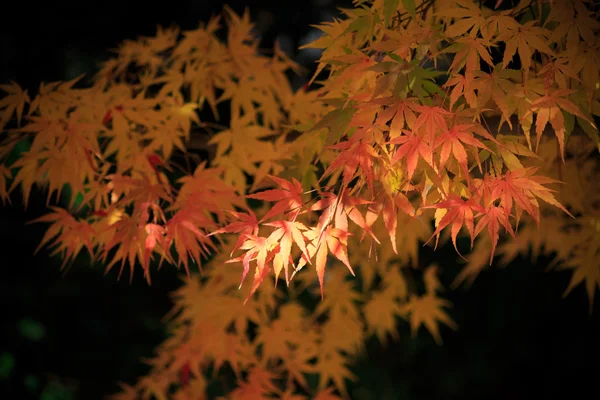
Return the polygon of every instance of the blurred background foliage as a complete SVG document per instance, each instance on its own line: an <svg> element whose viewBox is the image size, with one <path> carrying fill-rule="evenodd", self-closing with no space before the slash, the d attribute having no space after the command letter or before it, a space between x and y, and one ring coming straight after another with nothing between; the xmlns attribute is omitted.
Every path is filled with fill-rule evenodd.
<svg viewBox="0 0 600 400"><path fill-rule="evenodd" d="M494 267L483 272L471 288L460 287L447 293L454 306L450 314L460 327L458 332L443 329L444 346L438 346L424 330L412 338L407 324L399 321L399 338L383 345L374 338L368 342L363 356L353 368L360 381L349 388L353 399L417 399L492 398L529 399L533 397L596 398L600 350L600 309L588 315L588 300L582 285L565 299L561 296L568 282L569 272L546 272L548 259L519 259L504 268ZM106 276L82 255L68 271L59 271L61 260L44 249L33 255L46 227L42 224L24 224L46 212L45 193L33 193L27 211L17 193L12 196L12 204L0 208L0 295L3 313L0 346L0 399L94 400L116 391L118 380L131 383L148 370L140 360L151 355L154 347L167 336L161 319L172 306L169 295L185 277L173 267L166 267L155 273L151 287L140 277L118 281L115 270ZM87 2L69 1L38 3L14 2L0 25L0 81L14 80L33 93L42 81L69 80L83 73L92 73L109 49L117 47L122 40L153 34L158 25L190 29L223 9L220 2L184 0L174 3L153 3L139 1ZM249 7L264 49L272 47L276 39L284 51L308 69L306 75L293 78L295 88L307 81L319 53L309 50L297 51L298 46L311 41L319 32L309 26L339 15L337 6L348 6L351 1L313 0L307 3L264 0L242 1L227 2L238 13ZM441 280L448 288L461 267L450 245L432 254L429 248L422 249L421 266L434 261L442 266Z"/></svg>

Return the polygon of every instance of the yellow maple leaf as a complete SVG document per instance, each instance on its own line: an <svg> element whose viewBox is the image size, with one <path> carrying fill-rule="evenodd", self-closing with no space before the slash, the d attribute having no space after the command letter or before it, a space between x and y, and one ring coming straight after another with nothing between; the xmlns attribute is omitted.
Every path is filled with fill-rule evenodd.
<svg viewBox="0 0 600 400"><path fill-rule="evenodd" d="M0 98L0 131L3 129L15 113L17 117L17 123L20 124L25 104L30 103L30 100L26 90L25 92L17 83L11 81L10 84L0 84L0 90L4 91L7 94L2 98Z"/></svg>
<svg viewBox="0 0 600 400"><path fill-rule="evenodd" d="M396 294L393 288L387 288L382 291L375 291L372 295L371 299L364 305L363 309L369 333L375 334L381 344L387 343L387 335L390 334L393 340L398 338L396 323L396 316L402 315L402 310L396 299Z"/></svg>
<svg viewBox="0 0 600 400"><path fill-rule="evenodd" d="M331 380L335 387L344 397L348 397L345 381L350 380L352 381L357 379L355 375L347 368L347 364L350 364L348 358L336 351L323 353L322 354L316 364L316 369L320 372L319 377L319 389L322 390L326 388Z"/></svg>
<svg viewBox="0 0 600 400"><path fill-rule="evenodd" d="M409 320L413 337L421 325L425 325L426 328L434 338L438 345L442 345L442 340L439 331L438 323L440 322L455 330L458 329L456 325L443 309L444 307L448 307L452 304L449 301L442 299L433 294L427 294L423 296L412 296L404 308L409 314Z"/></svg>

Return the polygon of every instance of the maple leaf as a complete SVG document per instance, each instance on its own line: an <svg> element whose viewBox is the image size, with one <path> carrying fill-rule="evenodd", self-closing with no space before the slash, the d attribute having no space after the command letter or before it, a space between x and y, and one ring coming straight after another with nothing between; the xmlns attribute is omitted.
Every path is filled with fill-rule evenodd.
<svg viewBox="0 0 600 400"><path fill-rule="evenodd" d="M474 235L476 236L487 226L491 242L491 254L489 263L491 264L499 238L499 229L501 224L514 238L515 234L509 221L508 215L503 207L489 206L477 224Z"/></svg>
<svg viewBox="0 0 600 400"><path fill-rule="evenodd" d="M348 268L352 275L355 275L348 258L347 249L347 239L350 234L342 229L329 226L321 232L317 227L305 232L305 236L310 241L306 248L308 253L306 257L299 260L297 267L292 276L293 277L306 263L309 260L316 255L315 265L320 287L322 301L324 296L324 277L328 251L344 264Z"/></svg>
<svg viewBox="0 0 600 400"><path fill-rule="evenodd" d="M474 125L466 124L454 125L450 130L444 131L437 137L433 147L436 148L441 146L439 169L443 169L448 159L450 154L452 154L460 166L466 178L469 177L467 162L468 160L466 151L463 145L463 143L476 148L480 148L488 151L492 151L475 137L468 129ZM475 153L478 159L478 154L476 151Z"/></svg>
<svg viewBox="0 0 600 400"><path fill-rule="evenodd" d="M487 48L494 46L491 42L482 38L477 38L463 37L458 39L451 45L443 49L440 53L455 53L455 56L448 70L454 73L459 71L466 66L466 72L471 72L479 70L479 61L481 57L489 66L495 66Z"/></svg>
<svg viewBox="0 0 600 400"><path fill-rule="evenodd" d="M436 247L439 237L439 233L447 226L451 223L451 235L454 246L457 253L456 239L459 232L464 224L468 231L471 239L471 246L473 245L474 237L474 211L485 212L482 206L473 199L464 200L458 196L450 195L447 199L440 202L435 205L422 207L425 209L430 208L443 209L447 210L438 224L436 229L429 241L436 235Z"/></svg>
<svg viewBox="0 0 600 400"><path fill-rule="evenodd" d="M348 185L355 177L358 169L361 171L360 176L365 176L370 191L373 192L373 161L380 157L372 146L365 142L357 140L356 135L349 139L327 148L337 150L342 150L339 154L323 174L321 179L327 176L342 165L343 167L343 178L342 185Z"/></svg>
<svg viewBox="0 0 600 400"><path fill-rule="evenodd" d="M224 366L225 362L230 365L238 378L240 377L239 369L250 361L246 354L248 353L244 348L245 342L240 335L231 333L225 333L222 329L216 330L207 334L203 334L202 338L210 344L204 346L204 358L214 361L214 368L218 371Z"/></svg>
<svg viewBox="0 0 600 400"><path fill-rule="evenodd" d="M247 214L233 211L226 211L238 220L230 223L224 227L210 233L207 236L224 233L236 233L240 234L237 241L234 245L231 251L231 255L238 249L246 239L245 234L258 235L259 227L259 222L256 216L252 210L248 210Z"/></svg>
<svg viewBox="0 0 600 400"><path fill-rule="evenodd" d="M30 100L26 90L25 91L16 83L11 81L11 84L1 84L0 89L6 93L4 97L0 99L0 131L3 130L6 125L10 120L12 116L16 113L17 119L17 123L20 124L25 104L30 103Z"/></svg>
<svg viewBox="0 0 600 400"><path fill-rule="evenodd" d="M242 261L244 269L239 287L241 287L250 268L250 263L252 260L256 260L257 266L252 286L249 294L243 303L245 304L256 291L264 279L268 274L270 267L266 264L273 259L274 255L272 251L276 246L276 243L268 238L248 234L244 234L246 239L239 248L247 251L245 255L232 259L226 261L226 263L238 262Z"/></svg>
<svg viewBox="0 0 600 400"><path fill-rule="evenodd" d="M322 326L320 331L321 335L321 348L326 348L332 351L338 351L343 354L357 356L364 347L365 335L365 329L363 319L361 318L360 309L353 303L350 309L345 309L343 305L336 302L329 312L328 319ZM331 284L329 290L335 290Z"/></svg>
<svg viewBox="0 0 600 400"><path fill-rule="evenodd" d="M199 210L192 207L178 210L166 224L166 248L169 249L174 243L178 258L178 265L183 264L186 272L189 277L189 268L188 255L200 266L202 257L206 257L212 251L218 250L215 245L201 227L210 227L215 223Z"/></svg>
<svg viewBox="0 0 600 400"><path fill-rule="evenodd" d="M539 224L539 207L534 199L536 197L560 209L571 217L574 217L552 195L553 190L542 185L559 182L552 179L541 176L533 175L538 168L525 168L507 172L503 177L491 180L488 184L491 190L491 202L500 198L500 203L507 212L511 211L514 204L524 210L533 217L537 224Z"/></svg>
<svg viewBox="0 0 600 400"><path fill-rule="evenodd" d="M317 334L308 334L303 337L311 341L308 347L302 342L295 350L287 352L281 357L287 371L289 386L293 382L297 382L301 387L307 390L309 387L304 374L317 372L313 362L318 355L318 350L315 344L317 340ZM294 335L298 336L297 331Z"/></svg>
<svg viewBox="0 0 600 400"><path fill-rule="evenodd" d="M449 301L439 298L434 294L430 293L420 297L412 295L408 303L406 304L405 309L409 314L409 320L413 337L421 325L424 325L433 337L438 345L442 344L441 336L439 332L438 321L455 330L458 329L456 325L442 308L452 306Z"/></svg>
<svg viewBox="0 0 600 400"><path fill-rule="evenodd" d="M453 106L462 95L465 99L468 105L472 107L477 107L478 103L478 96L474 93L475 86L473 80L468 78L465 76L457 73L454 77L449 78L443 86L445 88L454 87L450 93L450 100L449 109L452 110Z"/></svg>
<svg viewBox="0 0 600 400"><path fill-rule="evenodd" d="M565 97L574 92L574 90L568 89L557 89L533 101L529 109L523 117L525 118L535 111L536 115L536 133L537 137L536 148L536 152L539 145L543 131L549 119L559 143L561 155L564 163L565 139L565 131L566 131L564 118L561 109L566 111L571 114L583 119L592 125L592 127L596 128L595 124L586 116L580 111L578 107Z"/></svg>
<svg viewBox="0 0 600 400"><path fill-rule="evenodd" d="M135 219L128 215L123 213L115 223L103 228L110 236L104 245L103 252L103 262L106 262L109 253L113 248L117 248L112 260L106 267L107 274L117 262L121 261L121 265L118 277L120 278L124 269L126 261L129 263L130 271L130 281L132 283L135 266L136 258L142 259L143 237L143 228L141 228ZM149 279L148 270L144 276Z"/></svg>
<svg viewBox="0 0 600 400"><path fill-rule="evenodd" d="M493 36L500 35L504 35L510 31L515 31L519 29L520 24L511 16L517 11L513 10L507 10L503 11L497 12L487 17L487 26L483 27L482 32L482 36L489 41ZM498 7L502 0L498 0L496 4L496 8ZM506 67L505 63L502 67Z"/></svg>
<svg viewBox="0 0 600 400"><path fill-rule="evenodd" d="M193 176L184 176L177 181L182 184L175 202L173 208L178 209L192 207L197 210L205 209L204 210L213 214L220 220L225 220L225 210L232 210L236 207L246 208L243 200L235 193L234 188L229 185L220 178L223 169L218 168L206 168L206 162L203 162L195 168Z"/></svg>
<svg viewBox="0 0 600 400"><path fill-rule="evenodd" d="M262 155L260 162L260 164L257 169L254 176L254 181L250 190L253 191L263 182L264 178L271 174L276 175L284 171L284 167L281 162L284 160L289 159L292 152L290 144L286 143L286 135L281 135L273 143L269 143L269 147Z"/></svg>
<svg viewBox="0 0 600 400"><path fill-rule="evenodd" d="M374 65L375 62L369 57L363 54L349 54L338 56L326 61L337 64L339 69L329 78L328 87L331 90L336 90L345 83L353 79L363 71Z"/></svg>
<svg viewBox="0 0 600 400"><path fill-rule="evenodd" d="M276 359L281 359L288 376L288 382L297 381L305 390L309 387L303 374L316 371L310 361L318 356L317 340L318 336L315 330L307 330L304 335L298 335L299 330L306 330L307 323L306 316L306 310L296 303L289 303L281 306L279 317L267 325L260 326L257 336L256 343L260 343L263 347L263 358L267 360Z"/></svg>
<svg viewBox="0 0 600 400"><path fill-rule="evenodd" d="M490 74L480 71L474 71L472 74L473 78L469 85L477 90L477 99L472 99L473 103L469 102L470 107L484 107L491 98L502 113L502 119L498 127L499 130L505 121L512 131L512 124L510 117L515 108L507 98L514 89L514 85L513 80L519 72L515 70L503 69L498 64Z"/></svg>
<svg viewBox="0 0 600 400"><path fill-rule="evenodd" d="M589 300L590 315L592 312L595 295L596 287L600 288L600 269L598 265L600 250L597 245L590 245L590 248L577 254L565 263L562 268L567 269L571 269L574 271L564 295L565 297L579 284L584 283Z"/></svg>
<svg viewBox="0 0 600 400"><path fill-rule="evenodd" d="M416 102L416 98L408 98L404 100L395 98L384 98L373 101L387 105L389 106L386 109L378 113L375 123L376 126L382 126L390 121L389 134L390 138L393 139L401 135L405 126L412 130L417 117L415 112L420 105Z"/></svg>
<svg viewBox="0 0 600 400"><path fill-rule="evenodd" d="M274 158L272 154L274 151L273 144L262 139L274 135L273 131L263 126L257 125L252 122L250 115L244 115L242 118L232 117L229 129L221 131L210 139L208 143L217 145L214 165L226 168L230 174L238 170L240 174L247 173L255 176L256 170L256 163L262 162L262 158L264 154L270 155ZM245 177L244 180L236 183L235 187L241 192L245 191ZM228 179L229 183L234 183L232 179ZM282 146L279 150L285 150ZM286 158L286 156L282 156L279 158Z"/></svg>
<svg viewBox="0 0 600 400"><path fill-rule="evenodd" d="M535 19L524 23L516 29L509 28L495 39L498 41L503 41L506 45L503 58L503 65L507 66L515 54L518 50L519 58L524 71L529 71L533 54L536 50L547 55L554 55L547 42L548 30L542 27L534 26L537 22Z"/></svg>
<svg viewBox="0 0 600 400"><path fill-rule="evenodd" d="M53 239L49 247L56 247L52 255L62 252L64 260L61 269L72 259L74 259L84 247L93 258L94 238L97 232L87 222L76 220L72 215L62 208L56 207L51 207L53 212L33 220L28 223L47 222L52 223L46 232L35 252L36 253Z"/></svg>
<svg viewBox="0 0 600 400"><path fill-rule="evenodd" d="M240 383L238 387L229 393L229 397L234 400L263 400L269 394L279 392L278 388L274 385L273 380L277 378L275 374L261 367L255 366L250 371L247 380Z"/></svg>
<svg viewBox="0 0 600 400"><path fill-rule="evenodd" d="M118 197L124 195L120 200L123 204L132 203L150 203L162 200L171 201L171 196L168 190L168 186L163 183L157 183L151 182L149 176L143 175L140 179L118 174L112 174L105 177L110 181L111 191Z"/></svg>
<svg viewBox="0 0 600 400"><path fill-rule="evenodd" d="M339 228L343 231L348 232L348 218L366 232L370 234L374 241L380 243L372 231L370 227L361 213L356 207L360 205L370 204L371 202L360 198L349 195L347 190L343 189L339 196L329 192L323 192L321 195L322 198L309 208L312 211L317 211L324 210L319 220L317 225L321 233L333 220L335 228Z"/></svg>
<svg viewBox="0 0 600 400"><path fill-rule="evenodd" d="M16 161L13 167L20 167L13 180L11 185L8 190L8 193L12 192L20 183L21 189L23 193L23 199L25 208L27 208L32 187L36 183L38 176L39 159L40 155L33 152L26 152L21 158Z"/></svg>
<svg viewBox="0 0 600 400"><path fill-rule="evenodd" d="M335 350L334 352L322 353L317 362L316 367L319 372L319 389L324 390L331 380L337 389L343 396L348 397L348 394L345 385L345 380L356 380L356 378L345 365L349 363L349 361L346 356L344 356Z"/></svg>
<svg viewBox="0 0 600 400"><path fill-rule="evenodd" d="M443 309L445 307L451 307L451 302L437 297L437 293L443 289L441 283L438 278L439 268L435 265L431 265L425 269L424 275L425 294L421 296L411 295L408 303L404 305L403 312L407 312L409 316L409 322L411 326L412 335L414 336L421 325L425 325L426 328L434 338L437 344L441 345L442 342L438 326L438 321L448 326L454 330L457 329L456 325Z"/></svg>
<svg viewBox="0 0 600 400"><path fill-rule="evenodd" d="M396 316L402 315L402 309L396 299L396 294L393 289L386 288L382 291L374 292L370 300L363 306L365 318L369 327L369 333L374 333L381 343L385 343L387 334L391 334L393 339L397 339L398 335L396 329Z"/></svg>
<svg viewBox="0 0 600 400"><path fill-rule="evenodd" d="M439 16L450 17L456 20L454 23L446 28L444 32L447 37L451 38L461 36L469 32L469 37L476 37L480 30L484 31L487 23L486 19L482 14L482 10L475 3L467 1L457 1L455 2L463 7L457 7L442 9L435 13Z"/></svg>
<svg viewBox="0 0 600 400"><path fill-rule="evenodd" d="M414 208L406 196L400 192L379 194L374 202L370 204L367 213L366 220L367 226L372 226L380 214L383 218L384 224L390 239L394 253L398 254L396 242L396 234L398 223L398 214L399 210L410 216L414 216L415 212ZM367 232L364 231L361 240Z"/></svg>
<svg viewBox="0 0 600 400"><path fill-rule="evenodd" d="M335 330L339 331L348 330L343 326L335 325L335 319L339 317L344 320L346 324L360 325L362 323L358 303L361 302L363 297L361 293L352 289L353 283L340 268L331 268L326 271L326 281L331 291L335 292L337 296L327 296L319 303L314 311L315 315L328 315L331 321L333 320ZM330 338L333 342L331 344L340 349L345 350L349 350L353 346L360 343L358 336L362 335L361 331L357 331L352 333L348 332L345 339L335 336ZM311 285L311 292L316 295L320 295L320 287L317 285ZM306 276L308 274L302 274L298 277ZM350 338L351 335L355 338Z"/></svg>
<svg viewBox="0 0 600 400"><path fill-rule="evenodd" d="M405 134L397 137L389 141L388 144L400 145L395 148L390 164L391 167L397 162L405 158L407 173L407 179L411 180L416 169L419 158L419 156L424 159L427 163L433 167L433 155L431 147L431 143L425 141L422 134L412 133L414 132L404 131Z"/></svg>
<svg viewBox="0 0 600 400"><path fill-rule="evenodd" d="M420 128L423 127L426 135L428 136L429 142L432 142L438 130L444 131L448 130L445 117L452 115L452 113L438 106L430 106L422 105L417 107L417 111L420 113L413 126L413 131L419 131Z"/></svg>
<svg viewBox="0 0 600 400"><path fill-rule="evenodd" d="M558 22L558 25L553 31L549 39L553 42L560 42L565 39L565 49L570 58L574 58L581 38L588 43L593 43L596 37L596 33L600 28L600 24L594 16L592 11L588 9L583 2L559 3L552 7L548 16L548 21L553 21Z"/></svg>
<svg viewBox="0 0 600 400"><path fill-rule="evenodd" d="M289 262L291 258L291 253L292 243L295 243L300 249L303 255L308 259L310 259L309 253L307 251L305 239L303 231L309 230L305 225L299 222L295 221L278 220L271 223L265 223L266 226L276 227L277 229L271 233L267 239L267 241L278 242L279 251L277 253L274 259L274 267L276 278L278 277L282 267L284 270L287 284L289 285L289 276L288 272Z"/></svg>
<svg viewBox="0 0 600 400"><path fill-rule="evenodd" d="M581 223L579 234L575 236L575 243L571 242L567 239L561 240L561 244L567 247L568 257L564 257L565 261L559 268L572 270L573 274L564 295L565 297L577 286L583 282L589 299L589 311L591 315L594 303L596 287L600 288L600 239L600 222L594 217L577 220ZM568 238L573 237L572 232L568 232Z"/></svg>
<svg viewBox="0 0 600 400"><path fill-rule="evenodd" d="M248 198L272 202L276 202L260 221L261 222L269 219L279 214L284 213L289 211L298 214L301 210L304 203L301 196L302 196L303 192L301 185L294 177L291 182L275 176L269 175L269 178L279 185L282 189L272 189L245 196Z"/></svg>

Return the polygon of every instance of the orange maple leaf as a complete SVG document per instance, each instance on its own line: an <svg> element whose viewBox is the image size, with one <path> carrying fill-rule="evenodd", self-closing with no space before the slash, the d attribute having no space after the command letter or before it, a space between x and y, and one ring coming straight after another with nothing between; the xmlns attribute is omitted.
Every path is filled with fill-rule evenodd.
<svg viewBox="0 0 600 400"><path fill-rule="evenodd" d="M362 173L360 176L365 176L369 189L373 194L373 182L374 178L373 169L373 161L380 157L372 146L365 141L358 140L353 135L350 139L328 147L330 149L341 150L340 154L333 160L320 179L321 180L330 174L341 166L343 167L343 178L342 185L348 185L355 177L359 168Z"/></svg>
<svg viewBox="0 0 600 400"><path fill-rule="evenodd" d="M577 106L570 101L567 96L575 92L575 90L567 89L557 89L539 98L532 102L529 109L521 119L525 119L533 113L536 112L536 152L539 146L543 131L549 120L554 129L560 148L561 157L564 163L565 141L565 133L566 131L564 117L561 110L562 109L573 115L582 118L596 128L595 123L582 113Z"/></svg>
<svg viewBox="0 0 600 400"><path fill-rule="evenodd" d="M289 286L289 277L288 272L289 262L291 258L291 253L292 243L295 243L300 249L303 255L308 259L310 258L306 248L305 237L302 232L309 229L302 223L295 221L278 220L271 223L266 223L265 225L278 228L271 233L267 240L273 242L279 242L278 246L279 250L274 259L274 269L277 278L283 266L287 283Z"/></svg>
<svg viewBox="0 0 600 400"><path fill-rule="evenodd" d="M498 241L499 241L499 233L500 225L502 225L514 238L515 234L509 221L508 215L503 207L492 206L491 206L486 210L484 214L478 222L475 228L474 236L476 236L487 226L492 245L490 260L490 265L491 265Z"/></svg>
<svg viewBox="0 0 600 400"><path fill-rule="evenodd" d="M282 213L290 211L300 212L303 204L302 196L303 192L301 185L294 177L291 182L281 178L270 175L268 175L271 179L281 187L281 189L272 189L249 195L246 195L247 198L256 199L265 201L276 202L267 213L260 221L261 222Z"/></svg>
<svg viewBox="0 0 600 400"><path fill-rule="evenodd" d="M94 228L84 221L78 221L67 211L58 207L52 207L53 212L45 215L29 222L29 223L46 222L51 222L52 224L46 232L35 252L36 253L54 237L51 247L56 247L52 254L63 252L64 260L61 269L65 266L69 260L74 259L84 246L92 257L93 255L93 239L96 234Z"/></svg>
<svg viewBox="0 0 600 400"><path fill-rule="evenodd" d="M217 249L215 245L204 230L214 225L214 222L200 210L190 206L179 210L173 216L166 224L166 248L169 249L174 243L178 258L178 265L183 264L189 277L189 265L188 256L192 256L191 257L199 267L201 264L201 258L206 256Z"/></svg>
<svg viewBox="0 0 600 400"><path fill-rule="evenodd" d="M436 248L437 246L440 232L451 223L451 235L454 246L457 252L456 238L461 229L464 224L468 231L471 239L471 247L475 238L474 231L474 211L485 212L482 206L474 199L464 200L458 196L454 195L450 195L447 199L440 202L432 206L425 206L424 209L430 208L443 209L447 210L429 241L436 236Z"/></svg>
<svg viewBox="0 0 600 400"><path fill-rule="evenodd" d="M256 259L257 266L252 287L248 297L245 299L244 304L246 303L258 288L264 279L268 274L270 268L267 263L271 261L275 255L272 250L276 247L276 243L268 238L266 238L249 234L242 234L246 239L240 247L240 249L248 251L243 255L226 261L226 263L241 262L243 263L243 271L239 289L241 287L250 268L250 262Z"/></svg>
<svg viewBox="0 0 600 400"><path fill-rule="evenodd" d="M533 54L536 50L551 56L553 52L549 47L547 38L549 31L543 27L533 26L539 21L533 20L518 26L513 30L511 26L503 32L496 40L505 42L506 45L502 62L506 67L518 50L519 58L524 71L529 71Z"/></svg>
<svg viewBox="0 0 600 400"><path fill-rule="evenodd" d="M210 233L207 236L224 233L236 233L240 234L237 241L232 248L230 255L232 255L241 246L245 239L244 234L258 235L259 227L259 222L254 212L249 209L248 213L244 213L232 211L226 211L238 220L230 223L224 227Z"/></svg>
<svg viewBox="0 0 600 400"><path fill-rule="evenodd" d="M457 327L454 322L442 308L451 306L450 302L444 299L438 297L431 292L420 297L412 295L406 307L406 311L409 312L409 320L413 337L421 325L425 325L427 329L432 335L438 345L442 344L441 336L439 332L438 320L456 331Z"/></svg>
<svg viewBox="0 0 600 400"><path fill-rule="evenodd" d="M30 103L30 100L26 90L25 91L16 83L11 81L11 84L1 84L0 89L7 94L0 99L0 131L2 130L14 114L16 113L17 119L17 123L20 124L25 104Z"/></svg>
<svg viewBox="0 0 600 400"><path fill-rule="evenodd" d="M316 211L324 210L318 222L318 226L321 232L333 221L335 227L348 232L348 218L366 232L370 234L373 239L378 243L380 243L372 231L370 227L361 213L356 206L370 204L370 201L349 195L347 190L345 188L339 196L329 192L320 193L322 198L313 205L309 210Z"/></svg>
<svg viewBox="0 0 600 400"><path fill-rule="evenodd" d="M310 242L307 246L308 256L299 260L298 265L292 276L293 277L312 257L316 255L315 265L320 287L321 297L323 300L324 294L324 277L328 251L344 264L349 270L354 277L355 274L348 259L347 246L347 239L351 234L341 229L329 226L321 232L318 228L314 228L304 233Z"/></svg>
<svg viewBox="0 0 600 400"><path fill-rule="evenodd" d="M410 181L416 169L419 158L419 156L424 159L427 163L433 167L433 154L431 146L433 144L423 140L423 135L408 131L405 130L403 135L397 137L389 141L388 144L393 144L398 145L394 152L390 163L390 167L400 160L405 159L407 171L407 177Z"/></svg>
<svg viewBox="0 0 600 400"><path fill-rule="evenodd" d="M538 168L524 168L507 172L502 177L493 179L488 181L488 186L491 190L491 197L490 201L494 201L500 198L500 203L506 212L510 212L514 204L524 210L533 217L539 226L539 206L535 200L536 197L560 209L572 217L571 213L555 199L552 194L553 190L543 186L543 184L554 183L559 182L547 177L533 175Z"/></svg>
<svg viewBox="0 0 600 400"><path fill-rule="evenodd" d="M467 153L463 145L466 144L477 149L478 148L484 149L491 152L491 150L475 137L468 129L473 125L469 124L460 124L452 127L450 130L444 131L438 136L433 147L434 148L441 146L439 169L443 169L451 153L458 163L467 179L469 178L468 165L467 166L468 158ZM475 155L477 159L479 159L477 151L475 149Z"/></svg>

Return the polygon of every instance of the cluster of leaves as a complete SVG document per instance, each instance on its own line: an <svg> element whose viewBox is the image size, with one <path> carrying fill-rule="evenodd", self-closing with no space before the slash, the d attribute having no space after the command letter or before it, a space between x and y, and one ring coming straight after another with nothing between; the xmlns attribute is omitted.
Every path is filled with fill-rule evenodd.
<svg viewBox="0 0 600 400"><path fill-rule="evenodd" d="M301 299L318 298L319 286L308 274L300 274L289 287L262 285L245 305L242 301L251 289L246 287L239 291L239 270L223 264L227 259L227 254L217 256L204 271L201 278L195 276L174 293L175 306L170 324L171 335L157 350L157 356L147 361L153 369L133 386L123 384L123 392L113 397L119 399L147 398L166 399L202 398L209 385L216 385L231 399L260 399L264 398L333 400L340 398L335 391L347 397L345 381L356 379L348 367L360 352L367 337L373 333L385 344L389 335L396 336L396 317L408 319L414 333L424 324L441 343L438 327L439 321L454 327L453 322L443 310L449 304L436 296L442 288L436 276L437 267L431 266L425 272L425 292L420 295L414 293L409 296L409 285L400 269L391 263L391 251L362 277L363 291L356 288L356 280L348 279L344 266L332 264L327 274L328 289L336 294L327 297L313 309L307 307ZM372 280L377 277L385 280L376 285ZM224 246L224 251L231 250L233 245Z"/></svg>
<svg viewBox="0 0 600 400"><path fill-rule="evenodd" d="M150 375L125 391L123 397L164 398L203 392L209 367L216 374L226 362L240 380L231 398L261 398L268 396L295 398L300 390L322 399L345 394L344 379L351 376L345 366L367 333L383 338L395 332L396 316L407 318L414 330L422 324L440 341L438 324L455 325L442 309L450 304L437 296L440 288L432 268L425 275L426 292L420 295L407 286L400 269L391 260L417 267L417 247L448 233L458 253L464 229L475 249L458 281L475 276L498 252L510 258L529 249L555 251L563 267L574 271L569 290L584 280L591 302L600 279L597 182L599 137L593 116L599 116L600 46L597 6L590 1L522 1L515 6L498 1L495 9L471 0L357 0L355 9L343 10L346 18L320 25L323 35L309 46L323 50L314 78L300 90L291 89L285 74L298 68L276 47L269 57L260 54L247 13L239 17L228 9L226 44L218 40L218 18L193 31L159 30L156 36L125 42L99 72L92 87L76 88L77 81L44 85L33 100L15 83L0 86L6 95L0 102L0 127L7 132L0 145L0 159L7 160L18 142L26 139L31 146L14 164L0 164L0 197L8 201L10 192L20 186L26 203L33 184L46 185L49 199L67 186L81 197L66 208L56 207L39 221L52 222L41 245L51 243L67 262L84 249L111 267L140 264L148 281L152 256L188 268L222 246L222 250L200 280L193 278L177 294L173 336L161 348ZM174 155L185 152L193 130L215 146L214 158L197 165L193 173L176 177ZM294 299L317 288L322 300L312 315L295 301L282 305L273 300L278 292ZM555 195L555 176L570 186L559 202ZM361 291L345 279L360 265ZM215 125L224 104L228 105L229 126ZM305 374L320 373L317 392L308 387ZM314 277L302 270L307 264L315 267L319 286L312 285ZM264 284L271 273L289 288ZM501 230L521 240L499 244ZM240 283L252 269L252 283L236 291ZM370 254L380 255L375 265L365 263ZM249 200L262 202L268 207L249 207ZM541 140L548 129L557 140ZM229 264L240 262L243 270L233 270ZM211 122L204 121L205 109L212 113ZM539 224L552 226L540 233Z"/></svg>
<svg viewBox="0 0 600 400"><path fill-rule="evenodd" d="M85 247L90 254L109 262L108 269L120 261L121 269L128 263L132 276L136 260L141 263L146 277L150 278L148 266L153 253L174 263L170 249L175 248L177 262L188 268L189 258L197 264L217 247L207 234L217 229L227 218L225 211L246 205L238 194L246 189L245 173L255 177L255 183L268 173L278 173L281 167L273 161L289 153L284 133L276 129L289 119L283 108L292 110L297 102L307 104L305 97L293 95L284 72L294 66L279 50L271 58L256 54L257 40L252 37L248 14L241 17L229 12L227 47L216 36L220 24L216 18L195 31L183 33L183 39L176 30L160 30L155 37L126 42L117 50L117 57L105 63L98 74L92 87L74 88L77 80L40 86L40 92L33 100L15 83L1 87L7 94L0 104L2 108L1 129L15 112L17 128L7 130L7 136L2 143L0 156L6 157L20 140L30 140L30 149L11 166L1 165L0 196L7 200L9 192L21 186L26 206L33 184L45 185L48 190L48 202L55 192L58 197L66 187L80 196L72 196L69 210L58 208L38 221L53 222L41 244L51 241L57 252L63 252L66 264ZM197 109L207 105L216 113L218 104L228 101L231 105L231 127L210 139L218 144L216 156L209 166L204 162L196 166L193 174L180 174L178 179L169 160L176 151L185 152L192 124L211 132L213 124L200 121ZM263 139L275 136L275 141Z"/></svg>
<svg viewBox="0 0 600 400"><path fill-rule="evenodd" d="M560 270L572 270L572 277L565 292L565 296L578 285L584 282L589 301L591 314L594 302L596 287L600 288L600 229L599 219L600 191L598 176L599 160L591 155L597 151L592 143L582 141L580 136L579 140L573 140L568 145L570 156L563 164L556 145L550 141L542 141L538 154L543 161L532 160L532 165L540 168L544 175L566 181L565 189L557 194L558 200L573 212L575 219L552 207L542 207L543 217L538 226L530 220L523 223L515 233L515 240L506 241L498 247L497 253L502 256L500 262L506 265L519 255L536 257L543 255L554 258L550 267L556 266ZM465 281L470 284L486 265L490 255L490 245L488 236L477 241L470 255L467 265L456 279L455 285Z"/></svg>

